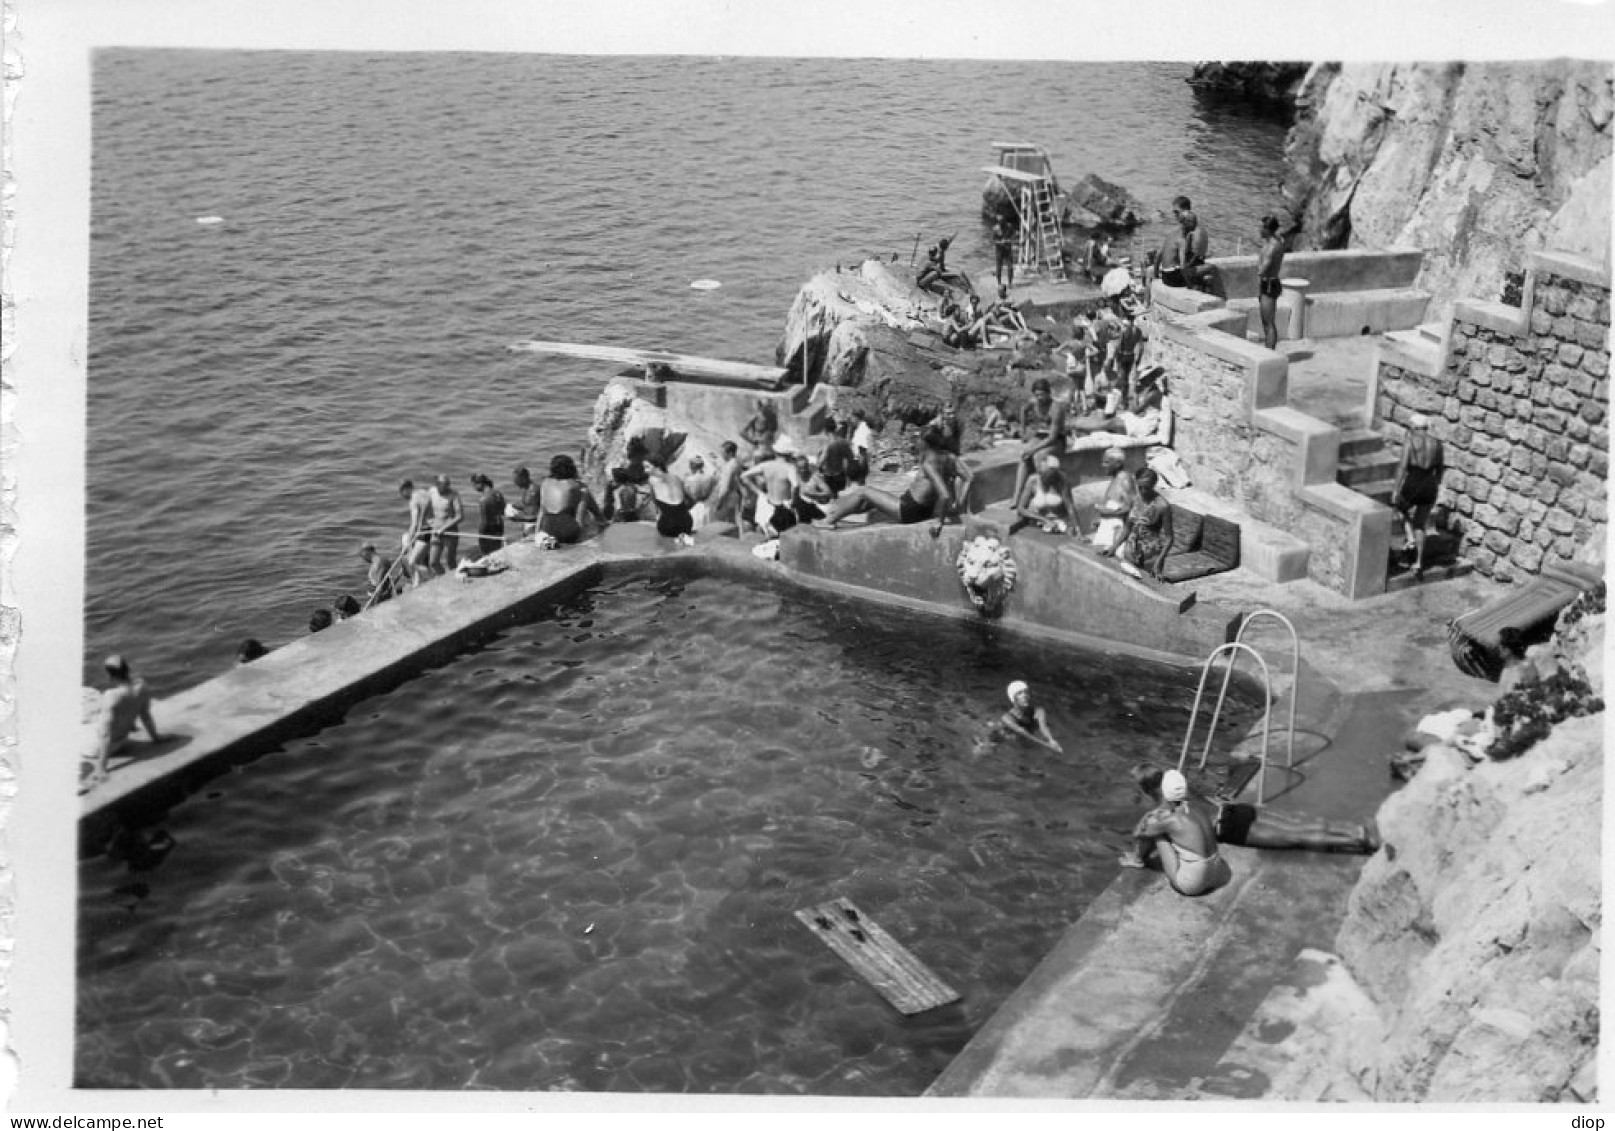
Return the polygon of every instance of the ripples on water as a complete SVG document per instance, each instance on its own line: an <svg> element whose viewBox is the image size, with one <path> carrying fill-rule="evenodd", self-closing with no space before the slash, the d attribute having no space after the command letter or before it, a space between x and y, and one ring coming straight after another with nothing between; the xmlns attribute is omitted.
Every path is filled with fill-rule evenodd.
<svg viewBox="0 0 1615 1131"><path fill-rule="evenodd" d="M170 814L166 829L178 844L157 867L139 871L104 857L81 864L77 1085L91 1087L404 1087L917 1095L1107 883L1140 806L1125 770L1137 758L1169 758L1194 696L1190 675L1111 656L1047 658L978 624L910 627L897 616L713 580L651 580L621 579L352 711L343 723L240 768ZM849 897L965 996L962 1005L903 1020L792 917L793 911L839 895ZM1017 676L1037 687L1067 753L979 743Z"/></svg>
<svg viewBox="0 0 1615 1131"><path fill-rule="evenodd" d="M447 471L462 488L476 470L507 484L512 468L578 449L610 366L505 354L506 343L530 337L671 349L758 362L770 359L795 290L815 269L872 254L910 255L916 237L958 230L960 251L988 259L977 209L989 143L1011 135L1046 145L1067 182L1095 170L1160 209L1179 191L1192 196L1220 247L1276 203L1283 124L1197 100L1182 65L119 50L99 52L94 60L86 676L107 650L127 651L162 694L200 681L228 666L243 636L279 644L302 632L311 610L360 585L359 542L395 538L403 525L395 481ZM720 291L690 291L691 279L719 278Z"/></svg>

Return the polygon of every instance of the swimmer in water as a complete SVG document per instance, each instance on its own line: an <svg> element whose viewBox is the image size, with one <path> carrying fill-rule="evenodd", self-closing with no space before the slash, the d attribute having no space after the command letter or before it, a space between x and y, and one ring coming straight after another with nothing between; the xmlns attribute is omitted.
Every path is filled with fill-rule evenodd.
<svg viewBox="0 0 1615 1131"><path fill-rule="evenodd" d="M1044 709L1034 703L1030 689L1026 682L1018 680L1009 684L1007 692L1012 707L1001 718L1001 723L1004 728L1030 741L1056 752L1063 752L1063 748L1050 733Z"/></svg>

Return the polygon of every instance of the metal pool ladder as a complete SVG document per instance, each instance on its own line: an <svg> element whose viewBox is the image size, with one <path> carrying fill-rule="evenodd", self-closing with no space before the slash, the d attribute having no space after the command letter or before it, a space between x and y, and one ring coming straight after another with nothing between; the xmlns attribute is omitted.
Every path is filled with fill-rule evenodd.
<svg viewBox="0 0 1615 1131"><path fill-rule="evenodd" d="M1215 648L1205 662L1177 768L1181 773L1186 762L1207 680L1217 659L1225 654L1229 657L1198 766L1203 771L1208 757L1237 656L1248 652L1261 668L1264 694L1264 710L1261 753L1259 763L1257 805L1265 803L1265 774L1267 765L1272 698L1272 685L1267 663L1257 651L1243 641L1246 630L1259 618L1270 617L1282 623L1289 632L1292 646L1292 671L1286 768L1293 768L1295 721L1299 679L1299 643L1295 628L1287 618L1273 610L1261 608L1243 619L1233 641Z"/></svg>

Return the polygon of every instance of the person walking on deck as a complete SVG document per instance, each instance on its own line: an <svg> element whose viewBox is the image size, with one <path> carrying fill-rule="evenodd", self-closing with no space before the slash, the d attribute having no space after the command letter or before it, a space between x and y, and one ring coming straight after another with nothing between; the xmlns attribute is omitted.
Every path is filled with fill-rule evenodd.
<svg viewBox="0 0 1615 1131"><path fill-rule="evenodd" d="M1396 472L1391 501L1402 522L1405 540L1404 555L1412 548L1414 580L1422 580L1425 564L1426 528L1432 508L1437 498L1444 467L1444 451L1441 442L1430 434L1431 422L1426 415L1415 413L1409 419L1409 433Z"/></svg>

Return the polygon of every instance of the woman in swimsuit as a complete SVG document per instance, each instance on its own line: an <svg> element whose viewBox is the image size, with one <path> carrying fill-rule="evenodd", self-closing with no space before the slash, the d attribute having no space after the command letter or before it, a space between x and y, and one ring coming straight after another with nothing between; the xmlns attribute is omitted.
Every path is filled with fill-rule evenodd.
<svg viewBox="0 0 1615 1131"><path fill-rule="evenodd" d="M1015 525L1036 524L1046 533L1070 534L1076 530L1076 502L1061 468L1059 456L1045 456L1036 476L1028 480L1017 503L1017 514L1025 521Z"/></svg>
<svg viewBox="0 0 1615 1131"><path fill-rule="evenodd" d="M591 513L597 521L605 521L600 508L587 488L579 480L575 462L568 455L557 455L550 461L549 476L540 485L538 531L564 544L577 543L583 535L583 517Z"/></svg>
<svg viewBox="0 0 1615 1131"><path fill-rule="evenodd" d="M1015 486L1011 498L1019 499L1026 482L1032 473L1040 457L1047 455L1061 456L1066 449L1066 430L1067 402L1065 398L1055 399L1048 378L1039 377L1032 384L1033 398L1023 408L1021 416L1022 438L1025 444L1018 463Z"/></svg>
<svg viewBox="0 0 1615 1131"><path fill-rule="evenodd" d="M1123 562L1158 579L1171 544L1173 535L1170 505L1156 491L1159 476L1147 466L1139 470L1134 477L1139 496L1125 519L1119 539L1101 553L1113 556L1124 550Z"/></svg>
<svg viewBox="0 0 1615 1131"><path fill-rule="evenodd" d="M1057 752L1063 752L1063 748L1053 737L1048 728L1045 709L1034 704L1028 684L1018 680L1011 683L1007 689L1011 707L1000 720L1004 727L1023 738Z"/></svg>
<svg viewBox="0 0 1615 1131"><path fill-rule="evenodd" d="M1233 876L1227 864L1219 855L1215 830L1210 817L1190 804L1186 778L1175 769L1162 774L1161 789L1163 804L1146 815L1135 829L1135 851L1121 857L1120 862L1126 867L1144 868L1152 854L1157 857L1170 885L1180 894L1187 896L1206 895L1226 885Z"/></svg>
<svg viewBox="0 0 1615 1131"><path fill-rule="evenodd" d="M1432 507L1437 498L1444 467L1444 457L1442 443L1430 434L1430 420L1422 414L1414 414L1409 421L1409 435L1400 460L1391 501L1403 524L1405 542L1404 551L1410 546L1414 548L1413 575L1416 580L1423 580L1426 527Z"/></svg>
<svg viewBox="0 0 1615 1131"><path fill-rule="evenodd" d="M667 471L665 460L658 458L647 460L649 481L652 497L658 511L656 527L661 536L682 539L691 535L695 526L691 512L694 502L688 497L682 480Z"/></svg>
<svg viewBox="0 0 1615 1131"><path fill-rule="evenodd" d="M851 487L839 496L826 512L823 525L832 528L849 514L875 511L892 521L904 524L914 524L933 517L932 537L939 535L950 505L963 502L962 496L956 500L954 489L947 476L949 471L956 472L968 489L969 477L961 464L955 465L943 457L952 456L945 449L945 437L939 428L929 428L922 434L923 456L911 482L900 498L888 492L862 484Z"/></svg>

